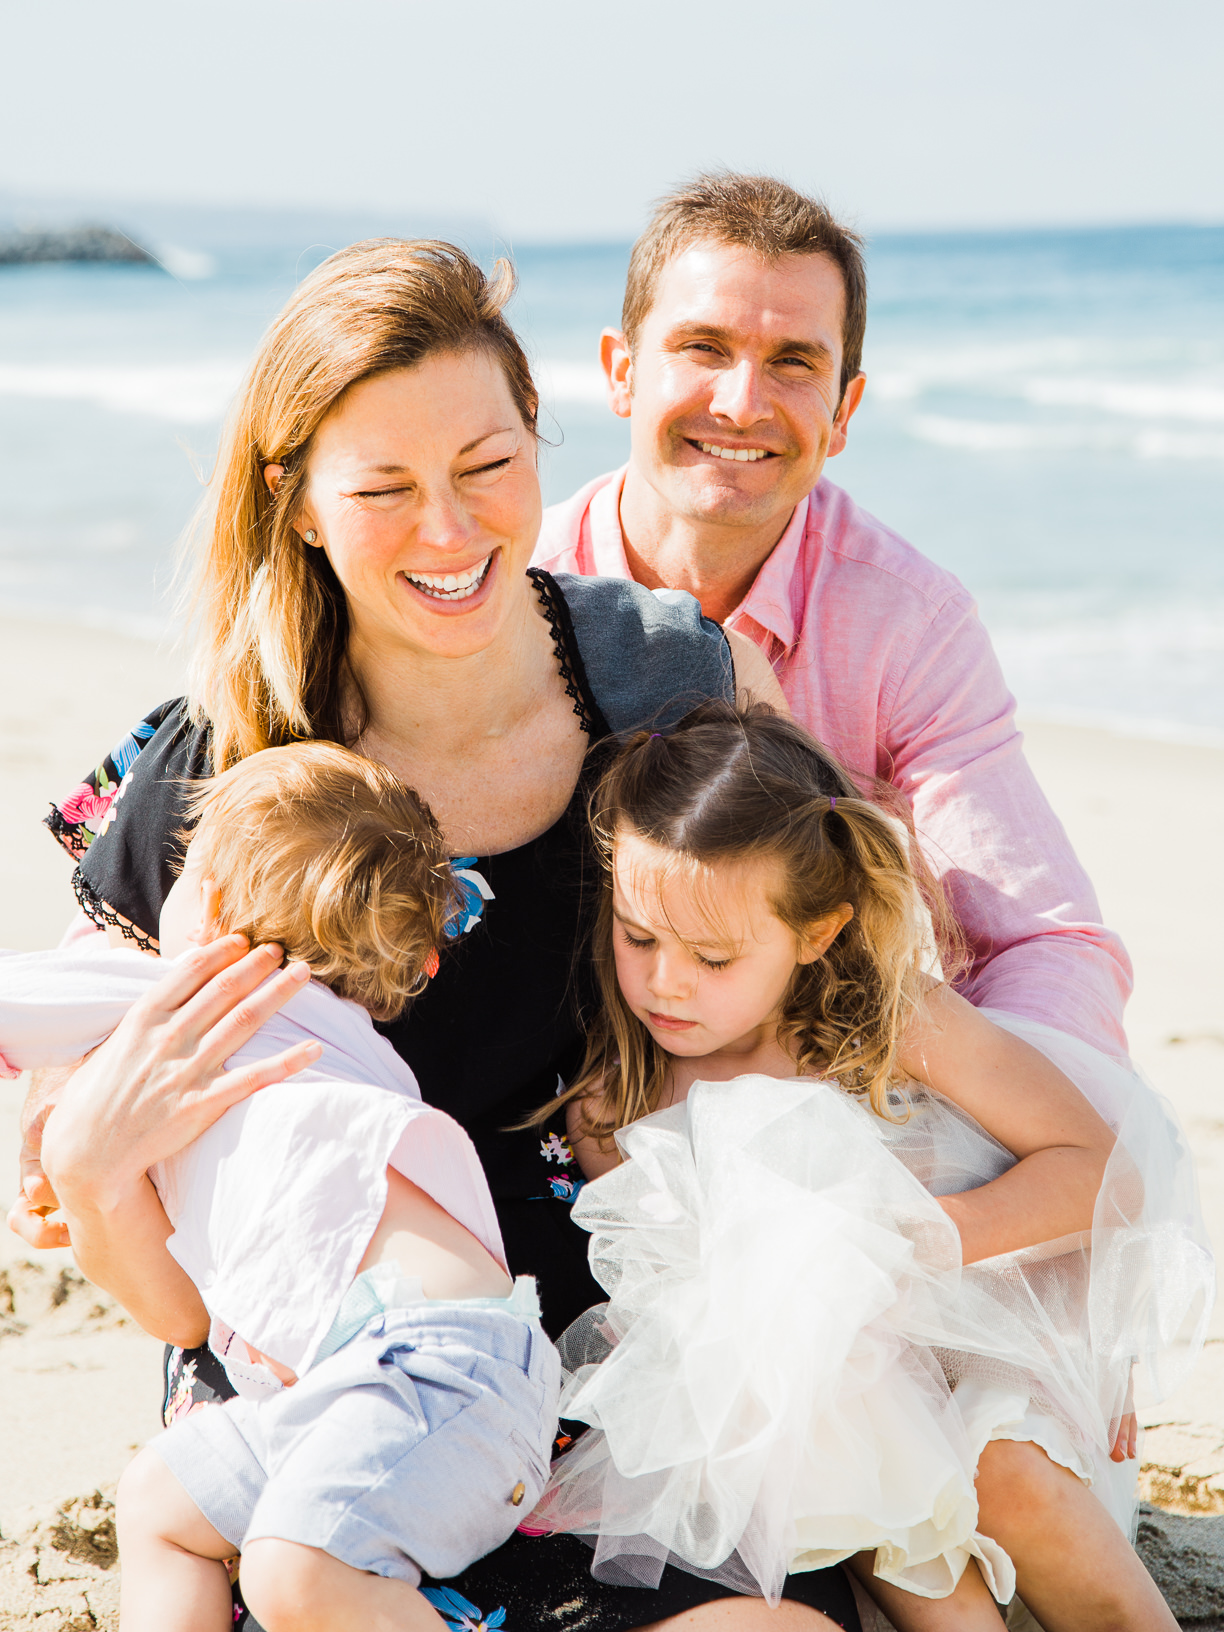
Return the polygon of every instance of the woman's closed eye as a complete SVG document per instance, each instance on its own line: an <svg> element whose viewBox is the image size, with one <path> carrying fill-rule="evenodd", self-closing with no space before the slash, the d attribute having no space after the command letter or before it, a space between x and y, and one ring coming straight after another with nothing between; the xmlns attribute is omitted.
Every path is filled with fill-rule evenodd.
<svg viewBox="0 0 1224 1632"><path fill-rule="evenodd" d="M473 468L460 474L465 478L474 478L495 473L510 466L514 455L508 455L502 458Z"/></svg>

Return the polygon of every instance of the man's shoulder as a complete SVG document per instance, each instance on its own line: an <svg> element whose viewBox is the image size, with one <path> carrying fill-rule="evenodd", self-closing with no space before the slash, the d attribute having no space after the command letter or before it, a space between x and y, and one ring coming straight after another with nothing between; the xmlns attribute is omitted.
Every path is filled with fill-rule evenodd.
<svg viewBox="0 0 1224 1632"><path fill-rule="evenodd" d="M584 518L594 496L617 477L618 471L609 471L586 483L568 498L546 508L543 515L538 542L531 563L552 572L591 572L591 566L581 564L578 559Z"/></svg>
<svg viewBox="0 0 1224 1632"><path fill-rule="evenodd" d="M922 599L935 611L952 601L970 601L969 593L955 575L932 560L860 505L845 491L823 476L810 495L806 537L820 552L826 569L850 571L889 580L897 592Z"/></svg>

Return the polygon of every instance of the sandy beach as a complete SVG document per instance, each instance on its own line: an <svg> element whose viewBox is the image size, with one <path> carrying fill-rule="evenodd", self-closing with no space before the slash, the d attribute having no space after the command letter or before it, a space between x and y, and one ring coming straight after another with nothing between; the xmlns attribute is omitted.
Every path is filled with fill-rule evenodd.
<svg viewBox="0 0 1224 1632"><path fill-rule="evenodd" d="M1218 1251L1224 1251L1224 966L1219 926L1224 920L1224 872L1218 862L1219 833L1224 832L1224 751L1137 740L1095 731L1027 722L1030 759L1097 886L1106 920L1124 936L1136 965L1136 992L1127 1016L1134 1058L1180 1113L1195 1152L1208 1222ZM136 1447L157 1430L161 1347L76 1275L67 1253L33 1253L6 1230L0 1234L0 1536L27 1546L35 1517L113 1482ZM53 945L76 909L69 888L70 864L39 824L51 797L66 790L152 706L182 688L181 664L173 653L104 632L0 620L0 765L6 789L0 812L0 945L24 949ZM1219 1308L1204 1358L1184 1394L1148 1416L1143 1489L1159 1505L1186 1513L1224 1513L1224 1308ZM0 1627L32 1625L36 1597L45 1612L58 1589L30 1546L21 1591L12 1597L14 1560L0 1556ZM7 1207L16 1183L17 1119L25 1084L0 1084L0 1200ZM64 1565L60 1592L89 1603L88 1578L98 1577L96 1510L86 1505L75 1531L88 1540L53 1556L83 1559L75 1579ZM66 1609L37 1623L49 1632L79 1624ZM79 1625L109 1624L109 1609L99 1599Z"/></svg>

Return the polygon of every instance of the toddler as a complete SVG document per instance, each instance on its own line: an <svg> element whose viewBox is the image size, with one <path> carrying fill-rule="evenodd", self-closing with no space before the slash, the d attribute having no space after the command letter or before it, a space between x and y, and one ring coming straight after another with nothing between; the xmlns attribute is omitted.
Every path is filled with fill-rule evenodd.
<svg viewBox="0 0 1224 1632"><path fill-rule="evenodd" d="M541 1329L532 1278L511 1282L489 1187L468 1136L448 1115L423 1103L413 1075L371 1021L396 1016L432 973L458 899L438 828L421 802L378 765L331 743L304 743L261 751L201 787L182 871L166 899L158 930L163 960L236 930L308 964L313 978L228 1063L231 1068L309 1039L315 1063L227 1110L199 1139L149 1173L174 1230L168 1248L198 1289L211 1319L210 1339L240 1397L186 1414L138 1456L122 1478L118 1495L122 1632L221 1631L233 1624L226 1559L242 1550L244 1595L257 1617L269 1592L284 1607L306 1549L327 1555L333 1565L312 1573L311 1623L344 1629L438 1627L442 1623L416 1588L422 1573L451 1576L504 1541L543 1490L556 1421L558 1356ZM142 952L90 947L57 953L0 955L0 1053L19 1068L72 1063L103 1039L163 971Z"/></svg>

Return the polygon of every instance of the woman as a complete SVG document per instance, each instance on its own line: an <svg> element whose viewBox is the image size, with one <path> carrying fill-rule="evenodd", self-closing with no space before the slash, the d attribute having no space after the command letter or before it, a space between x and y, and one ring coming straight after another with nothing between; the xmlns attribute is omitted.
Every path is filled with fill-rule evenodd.
<svg viewBox="0 0 1224 1632"><path fill-rule="evenodd" d="M80 860L75 889L88 916L151 951L162 901L172 881L184 782L274 743L307 736L343 741L383 763L428 800L469 883L465 931L407 1017L384 1028L431 1099L471 1132L490 1178L512 1267L539 1277L547 1325L555 1333L600 1296L567 1208L579 1178L562 1134L513 1131L579 1064L585 908L595 889L582 820L585 792L609 732L676 717L697 699L741 689L780 703L773 675L754 647L706 622L691 599L675 605L626 582L565 579L527 570L542 511L536 469L536 394L522 349L501 314L513 281L504 265L492 281L450 245L391 241L360 244L333 257L302 285L267 335L235 410L197 535L196 605L199 629L189 698L161 706L51 821ZM150 1163L182 1147L236 1098L293 1071L292 1057L219 1079L220 1064L292 990L288 971L259 988L279 959L276 950L222 944L192 955L58 1093L71 1133L45 1156L82 1268L156 1334L188 1350L203 1343L207 1324L197 1292L164 1248L169 1224L143 1176ZM507 1609L507 1627L719 1629L788 1632L855 1623L840 1572L794 1577L780 1613L672 1569L656 1594L592 1582L587 1548L573 1538L518 1538L449 1586L452 1618ZM170 1359L167 1396L200 1398L221 1390L205 1349ZM34 1233L33 1206L52 1199L36 1182L21 1224Z"/></svg>

